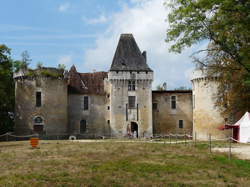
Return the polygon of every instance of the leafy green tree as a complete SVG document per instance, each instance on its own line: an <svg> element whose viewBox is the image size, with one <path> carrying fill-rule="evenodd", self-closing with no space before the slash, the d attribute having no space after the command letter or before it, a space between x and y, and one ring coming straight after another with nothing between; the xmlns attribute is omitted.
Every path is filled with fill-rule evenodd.
<svg viewBox="0 0 250 187"><path fill-rule="evenodd" d="M36 66L37 66L38 69L41 69L43 67L43 63L42 62L38 62Z"/></svg>
<svg viewBox="0 0 250 187"><path fill-rule="evenodd" d="M65 70L66 68L67 67L63 64L58 64L58 69L60 69Z"/></svg>
<svg viewBox="0 0 250 187"><path fill-rule="evenodd" d="M156 86L156 90L162 91L167 90L167 83L165 82L162 84L160 84Z"/></svg>
<svg viewBox="0 0 250 187"><path fill-rule="evenodd" d="M205 57L201 59L194 57L195 62L200 66L207 69L208 75L220 74L219 85L219 92L217 98L217 105L224 109L222 113L226 115L230 115L250 109L250 24L250 0L171 0L164 3L172 9L168 17L168 19L170 26L167 32L167 42L174 41L174 43L171 47L171 51L180 53L184 48L189 47L202 41L207 40L209 44L206 49L196 52L198 53L205 52Z"/></svg>
<svg viewBox="0 0 250 187"><path fill-rule="evenodd" d="M13 62L10 57L10 50L7 46L3 45L0 45L0 134L13 130L13 121L10 117L10 112L11 114L14 110L14 99L15 101L14 95L14 91L13 70Z"/></svg>

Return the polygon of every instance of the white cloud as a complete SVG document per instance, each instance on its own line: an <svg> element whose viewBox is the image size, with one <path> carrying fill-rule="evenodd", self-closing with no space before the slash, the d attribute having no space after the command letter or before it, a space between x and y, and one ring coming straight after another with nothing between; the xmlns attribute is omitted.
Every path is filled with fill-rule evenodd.
<svg viewBox="0 0 250 187"><path fill-rule="evenodd" d="M64 55L60 57L59 56L58 64L64 64L69 70L70 67L73 63L72 55Z"/></svg>
<svg viewBox="0 0 250 187"><path fill-rule="evenodd" d="M146 50L147 52L148 65L154 70L154 86L160 83L167 82L168 86L172 88L183 86L191 87L190 82L188 78L188 74L193 67L192 61L189 57L198 45L186 50L181 54L168 53L168 49L170 44L165 42L166 32L168 25L165 21L169 11L163 6L164 0L131 0L134 6L133 7L123 6L122 11L111 15L110 25L104 33L96 39L96 47L85 52L85 63L83 67L84 71L93 69L102 70L108 70L112 62L112 59L121 33L132 33L134 36L141 51Z"/></svg>
<svg viewBox="0 0 250 187"><path fill-rule="evenodd" d="M91 18L82 17L82 20L88 24L93 24L91 25L98 24L103 24L107 22L108 20L108 19L105 15L101 15L97 18L95 18L89 19Z"/></svg>
<svg viewBox="0 0 250 187"><path fill-rule="evenodd" d="M70 3L62 3L64 4L60 4L58 8L59 11L62 12L66 12L70 7L71 6Z"/></svg>

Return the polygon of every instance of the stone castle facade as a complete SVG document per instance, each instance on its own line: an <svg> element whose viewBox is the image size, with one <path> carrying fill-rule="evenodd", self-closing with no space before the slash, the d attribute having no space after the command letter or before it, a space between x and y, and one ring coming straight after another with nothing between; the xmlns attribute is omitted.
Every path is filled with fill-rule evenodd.
<svg viewBox="0 0 250 187"><path fill-rule="evenodd" d="M179 133L193 133L193 129L200 131L203 138L207 129L201 125L206 125L203 120L198 119L207 113L213 106L203 100L203 104L197 104L194 110L194 99L196 103L204 99L202 95L207 91L205 87L202 92L197 86L204 79L196 77L192 80L194 87L195 96L191 90L174 90L152 91L152 84L154 76L153 70L148 66L146 52L141 52L132 34L122 34L118 43L111 66L108 72L79 73L74 65L70 69L68 73L55 68L42 68L30 71L22 71L15 74L16 109L15 130L15 134L29 134L36 133L50 135L64 134L71 135L79 135L89 138L100 136L113 137L126 137L130 136L143 137L151 137L158 134ZM219 125L218 119L215 118L211 132L216 131L214 127ZM199 114L199 106L207 108ZM198 123L197 127L192 126Z"/></svg>

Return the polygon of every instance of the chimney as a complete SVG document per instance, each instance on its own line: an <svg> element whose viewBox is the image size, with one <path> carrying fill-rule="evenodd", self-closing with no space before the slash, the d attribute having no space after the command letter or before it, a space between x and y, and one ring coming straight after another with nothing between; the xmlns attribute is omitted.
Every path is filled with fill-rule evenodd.
<svg viewBox="0 0 250 187"><path fill-rule="evenodd" d="M142 54L146 61L147 61L146 52L147 51L143 51Z"/></svg>

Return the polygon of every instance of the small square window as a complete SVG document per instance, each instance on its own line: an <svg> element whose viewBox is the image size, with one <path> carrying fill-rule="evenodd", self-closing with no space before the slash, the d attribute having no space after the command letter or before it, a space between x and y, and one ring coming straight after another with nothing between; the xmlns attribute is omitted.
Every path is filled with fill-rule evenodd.
<svg viewBox="0 0 250 187"><path fill-rule="evenodd" d="M157 103L153 103L153 110L157 110L158 108L158 104Z"/></svg>

